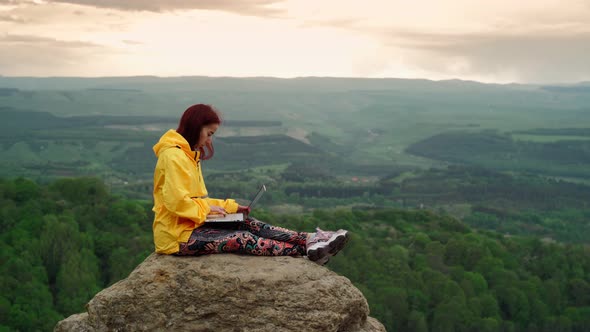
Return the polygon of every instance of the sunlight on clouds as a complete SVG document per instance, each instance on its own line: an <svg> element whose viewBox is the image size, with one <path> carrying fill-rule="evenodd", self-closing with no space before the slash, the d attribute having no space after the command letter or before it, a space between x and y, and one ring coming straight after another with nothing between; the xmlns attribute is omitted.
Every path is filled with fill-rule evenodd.
<svg viewBox="0 0 590 332"><path fill-rule="evenodd" d="M289 20L278 20L266 21L229 14L211 12L204 16L202 12L193 12L187 15L163 15L139 22L128 31L119 35L123 39L140 41L144 44L137 48L150 55L146 70L158 69L164 71L164 75L212 75L251 76L274 75L286 77L317 75L328 75L340 71L346 76L353 75L354 70L347 57L362 53L362 47L370 44L371 40L360 35L348 34L340 30L331 28L313 29L299 27L297 22ZM158 66L154 67L156 61Z"/></svg>
<svg viewBox="0 0 590 332"><path fill-rule="evenodd" d="M506 0L449 0L443 1L421 0L369 0L361 2L326 0L321 1L303 0L250 0L246 2L212 1L191 2L187 0L168 2L157 0L121 4L117 2L93 2L89 0L0 0L0 28L5 34L0 43L3 53L0 74L17 75L24 67L29 75L59 75L63 73L95 76L114 75L157 75L274 76L283 77L306 76L417 77L437 79L458 78L503 82L510 81L577 80L590 79L590 68L585 59L590 58L590 49L584 45L590 44L590 7L586 0L544 0L515 2ZM61 54L63 59L54 59L52 65L43 66L43 54ZM23 37L17 46L10 38L11 34ZM25 37L29 37L29 48L25 43ZM79 47L86 44L93 44L88 48Z"/></svg>
<svg viewBox="0 0 590 332"><path fill-rule="evenodd" d="M312 22L330 24L339 22L333 18L347 19L357 23L339 26L346 29L359 29L367 32L396 29L410 31L450 33L504 32L509 34L514 30L521 33L537 27L545 27L560 24L577 23L582 24L587 28L590 21L590 7L586 0L569 0L567 4L560 0L531 0L515 2L510 0L483 0L477 1L465 0L443 1L421 0L407 1L397 0L364 0L361 7L358 3L335 0L316 1L310 0L288 0L284 6L292 17L300 17Z"/></svg>

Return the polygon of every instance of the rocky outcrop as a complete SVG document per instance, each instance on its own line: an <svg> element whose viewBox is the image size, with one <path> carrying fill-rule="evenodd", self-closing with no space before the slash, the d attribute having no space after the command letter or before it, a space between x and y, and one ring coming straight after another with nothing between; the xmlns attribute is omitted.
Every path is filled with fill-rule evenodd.
<svg viewBox="0 0 590 332"><path fill-rule="evenodd" d="M369 309L366 300L358 289L353 286L349 280L304 258L280 257L259 257L224 254L195 257L181 257L152 254L125 279L98 293L87 305L87 313L74 315L58 323L54 331L274 331L385 331L383 325L373 318L368 317Z"/></svg>

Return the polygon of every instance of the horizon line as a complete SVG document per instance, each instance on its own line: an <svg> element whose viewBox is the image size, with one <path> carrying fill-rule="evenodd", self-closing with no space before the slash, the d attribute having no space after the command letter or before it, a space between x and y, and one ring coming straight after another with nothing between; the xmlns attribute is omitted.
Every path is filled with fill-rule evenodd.
<svg viewBox="0 0 590 332"><path fill-rule="evenodd" d="M444 82L460 82L475 83L489 85L527 85L532 86L555 85L570 85L589 84L590 81L548 82L529 82L525 83L519 82L504 82L506 83L481 81L470 79L453 78L441 79L436 79L416 77L415 78L393 77L366 77L344 76L296 76L290 77L268 76L263 75L259 76L232 76L222 75L218 76L202 75L182 75L174 76L148 75L150 74L142 75L110 76L56 76L52 75L44 76L6 76L0 74L0 79L4 78L11 79L114 79L137 78L169 79L180 78L200 78L223 79L266 79L287 80L310 79L337 79L360 80L392 80L415 81Z"/></svg>

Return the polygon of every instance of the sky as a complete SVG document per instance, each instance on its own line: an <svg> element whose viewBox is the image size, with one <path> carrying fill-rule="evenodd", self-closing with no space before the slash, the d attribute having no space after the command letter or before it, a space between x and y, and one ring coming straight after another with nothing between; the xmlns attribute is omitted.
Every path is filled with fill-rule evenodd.
<svg viewBox="0 0 590 332"><path fill-rule="evenodd" d="M86 77L152 75L156 76L307 77L338 77L458 79L495 83L572 83L590 80L590 0L233 0L0 0L0 76L79 76Z"/></svg>

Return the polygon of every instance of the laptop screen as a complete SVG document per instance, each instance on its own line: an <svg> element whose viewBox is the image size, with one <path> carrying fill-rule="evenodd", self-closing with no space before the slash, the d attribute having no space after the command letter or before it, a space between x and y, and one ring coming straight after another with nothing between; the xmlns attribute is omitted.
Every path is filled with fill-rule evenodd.
<svg viewBox="0 0 590 332"><path fill-rule="evenodd" d="M253 209L254 206L264 193L266 190L266 188L264 184L263 184L259 190L256 195L252 200L249 205L249 208L252 209Z"/></svg>

